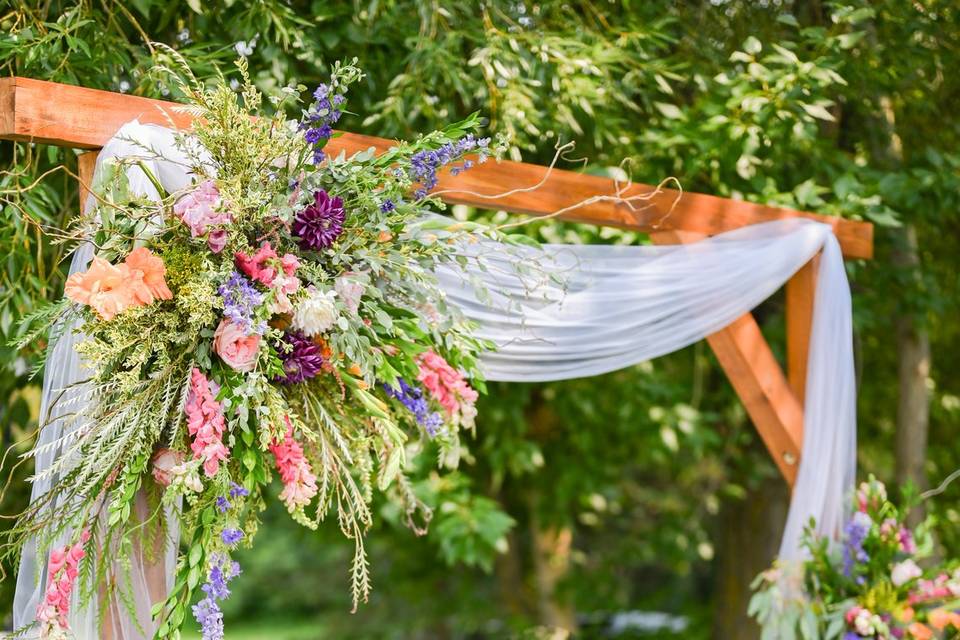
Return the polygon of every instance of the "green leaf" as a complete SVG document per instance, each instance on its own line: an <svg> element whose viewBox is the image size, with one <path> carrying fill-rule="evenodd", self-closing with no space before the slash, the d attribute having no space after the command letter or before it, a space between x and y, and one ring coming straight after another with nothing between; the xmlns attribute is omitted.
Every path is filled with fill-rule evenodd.
<svg viewBox="0 0 960 640"><path fill-rule="evenodd" d="M749 36L744 42L742 47L744 51L750 54L755 55L761 52L762 48L762 44L757 38L753 36Z"/></svg>
<svg viewBox="0 0 960 640"><path fill-rule="evenodd" d="M810 116L818 119L832 122L836 121L834 117L826 108L823 104L816 104L800 103L801 108Z"/></svg>
<svg viewBox="0 0 960 640"><path fill-rule="evenodd" d="M683 113L679 107L673 104L660 102L653 102L654 105L662 115L670 119L683 119Z"/></svg>
<svg viewBox="0 0 960 640"><path fill-rule="evenodd" d="M195 544L191 549L189 555L189 566L195 566L199 563L203 556L203 549L201 544Z"/></svg>

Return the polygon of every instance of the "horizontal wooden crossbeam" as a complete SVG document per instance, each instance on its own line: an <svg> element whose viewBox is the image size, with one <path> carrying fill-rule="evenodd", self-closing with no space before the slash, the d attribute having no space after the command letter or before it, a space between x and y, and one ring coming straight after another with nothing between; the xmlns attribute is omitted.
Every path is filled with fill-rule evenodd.
<svg viewBox="0 0 960 640"><path fill-rule="evenodd" d="M178 110L175 103L25 78L0 78L0 138L92 149L101 147L121 125L137 117L143 122L188 127L192 118ZM664 189L636 212L624 205L608 201L595 202L570 211L561 217L566 220L629 228L645 232L676 230L712 235L748 225L789 217L805 217L831 225L845 255L850 258L871 258L873 249L873 229L872 224L701 194ZM438 188L463 190L443 195L445 201L532 215L547 215L596 196L614 196L618 185L611 179L563 170L553 170L541 188L531 192L520 192L494 200L474 196L466 192L494 194L530 187L542 182L548 168L527 163L490 161L456 177L444 176ZM350 153L372 147L384 150L395 144L388 139L345 133L329 143L330 150ZM655 187L635 183L624 195L652 193Z"/></svg>
<svg viewBox="0 0 960 640"><path fill-rule="evenodd" d="M590 204L564 211L560 219L627 228L649 233L654 243L684 243L740 227L784 218L803 217L830 224L847 258L871 258L873 254L873 228L871 224L707 195L634 184L626 191L611 179L525 163L491 161L457 176L444 175L439 186L444 201L537 216L549 215L590 199ZM751 313L707 338L783 476L792 487L801 455L803 431L803 401L812 307L815 293L817 260L813 261L796 274L787 285L787 313L789 381L775 358ZM4 78L0 80L0 139L53 144L73 148L98 149L125 123L138 117L141 122L188 128L192 119L174 103L24 78ZM330 153L352 153L373 147L382 152L395 144L391 140L345 132L328 144ZM644 194L649 196L639 211L600 196L631 196ZM80 156L81 183L91 182L96 153ZM517 192L491 199L483 196L513 191ZM540 184L534 191L524 189Z"/></svg>

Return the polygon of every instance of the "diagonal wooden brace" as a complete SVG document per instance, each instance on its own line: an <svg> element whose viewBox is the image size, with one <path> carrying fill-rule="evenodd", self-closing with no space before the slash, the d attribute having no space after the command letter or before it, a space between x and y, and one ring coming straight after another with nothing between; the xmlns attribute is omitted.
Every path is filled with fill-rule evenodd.
<svg viewBox="0 0 960 640"><path fill-rule="evenodd" d="M788 484L792 487L795 481L802 448L803 420L802 406L773 354L752 314L748 312L723 329L707 337L708 342L742 402L763 441ZM674 244L692 242L703 238L704 234L663 230L649 235L655 244ZM803 367L805 372L805 357Z"/></svg>

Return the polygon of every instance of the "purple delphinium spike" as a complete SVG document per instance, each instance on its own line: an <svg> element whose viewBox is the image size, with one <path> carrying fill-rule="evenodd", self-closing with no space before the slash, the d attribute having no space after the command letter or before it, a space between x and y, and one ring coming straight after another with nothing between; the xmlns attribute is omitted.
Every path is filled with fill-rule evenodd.
<svg viewBox="0 0 960 640"><path fill-rule="evenodd" d="M421 186L414 191L415 198L419 200L427 196L428 192L438 184L438 173L441 168L456 162L466 154L476 152L478 156L478 162L484 162L489 154L489 138L477 139L473 134L469 134L455 142L445 144L434 150L426 150L418 152L410 157L410 163L407 173L409 178ZM471 168L474 164L472 160L467 160L461 165L456 165L451 168L451 174L456 175Z"/></svg>
<svg viewBox="0 0 960 640"><path fill-rule="evenodd" d="M337 83L335 79L329 84L320 84L313 93L314 102L310 106L301 119L299 127L304 133L304 138L308 144L312 146L314 164L318 164L326 158L321 148L333 135L332 125L338 121L343 113L341 108L345 101L346 86Z"/></svg>
<svg viewBox="0 0 960 640"><path fill-rule="evenodd" d="M234 323L242 327L245 331L263 333L265 326L254 326L254 319L258 306L262 304L264 297L246 277L234 270L228 280L218 288L218 292L223 300L225 317Z"/></svg>
<svg viewBox="0 0 960 640"><path fill-rule="evenodd" d="M842 553L843 557L843 572L846 577L852 577L855 563L864 563L869 561L869 556L863 548L863 542L868 534L873 523L870 517L865 513L857 511L844 528L844 537Z"/></svg>
<svg viewBox="0 0 960 640"><path fill-rule="evenodd" d="M240 573L239 563L230 561L226 554L214 554L211 558L211 562L206 583L200 589L207 595L191 608L195 618L200 625L203 640L223 640L224 636L223 614L217 601L226 599L230 594L227 583Z"/></svg>
<svg viewBox="0 0 960 640"><path fill-rule="evenodd" d="M439 412L430 412L428 404L420 388L411 386L402 378L397 378L397 388L384 384L383 387L387 395L398 400L409 411L414 415L416 422L422 426L430 437L436 437L443 424L443 420Z"/></svg>
<svg viewBox="0 0 960 640"><path fill-rule="evenodd" d="M221 533L221 539L226 546L234 547L244 536L243 531L235 528L225 528Z"/></svg>

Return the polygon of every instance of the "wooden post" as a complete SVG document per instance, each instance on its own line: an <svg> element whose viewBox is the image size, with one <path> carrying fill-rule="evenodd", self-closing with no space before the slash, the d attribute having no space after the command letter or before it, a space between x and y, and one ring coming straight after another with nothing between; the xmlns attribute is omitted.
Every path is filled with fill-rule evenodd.
<svg viewBox="0 0 960 640"><path fill-rule="evenodd" d="M723 329L707 337L707 341L745 407L770 454L790 487L795 483L802 447L803 421L803 407L791 389L781 368L764 338L758 324L751 313L747 313ZM703 238L703 234L672 231L649 234L655 244L679 244L698 241Z"/></svg>
<svg viewBox="0 0 960 640"><path fill-rule="evenodd" d="M788 378L795 395L802 405L805 400L805 390L810 339L812 326L812 314L815 297L816 283L820 258L818 254L792 277L786 285L786 322Z"/></svg>

